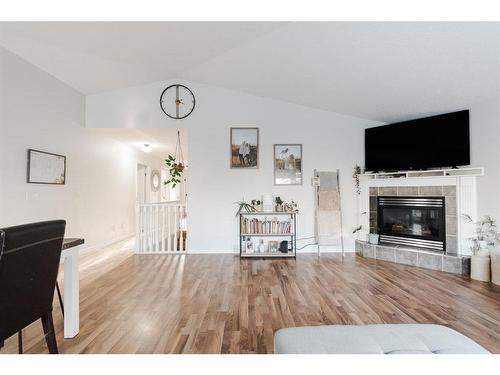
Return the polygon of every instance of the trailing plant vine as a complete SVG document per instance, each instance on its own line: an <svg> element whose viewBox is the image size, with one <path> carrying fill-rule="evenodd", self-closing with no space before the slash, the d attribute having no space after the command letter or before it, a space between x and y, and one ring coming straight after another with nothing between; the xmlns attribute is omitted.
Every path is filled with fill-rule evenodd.
<svg viewBox="0 0 500 375"><path fill-rule="evenodd" d="M355 165L353 174L353 178L355 183L355 190L358 195L362 194L361 193L360 181L359 176L362 172L361 168L359 165Z"/></svg>
<svg viewBox="0 0 500 375"><path fill-rule="evenodd" d="M167 165L169 172L169 180L165 181L165 185L170 185L174 188L181 183L181 178L186 166L184 162L182 148L180 138L180 133L178 130L177 135L177 140L176 147L174 155L168 155L167 159L165 159L165 164Z"/></svg>
<svg viewBox="0 0 500 375"><path fill-rule="evenodd" d="M176 161L176 157L168 154L168 158L164 160L166 164L169 168L169 178L165 183L166 185L171 184L173 189L178 183L179 185L181 181L181 177L185 167L182 162L178 162Z"/></svg>

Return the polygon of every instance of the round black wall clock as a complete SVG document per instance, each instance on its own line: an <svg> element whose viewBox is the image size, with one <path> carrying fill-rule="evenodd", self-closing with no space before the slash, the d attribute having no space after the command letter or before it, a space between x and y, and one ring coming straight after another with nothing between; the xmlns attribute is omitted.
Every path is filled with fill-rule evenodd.
<svg viewBox="0 0 500 375"><path fill-rule="evenodd" d="M162 93L160 97L160 105L163 112L168 116L174 119L182 119L188 116L193 112L195 105L195 97L191 90L186 86L179 84L173 84L175 85L168 86Z"/></svg>

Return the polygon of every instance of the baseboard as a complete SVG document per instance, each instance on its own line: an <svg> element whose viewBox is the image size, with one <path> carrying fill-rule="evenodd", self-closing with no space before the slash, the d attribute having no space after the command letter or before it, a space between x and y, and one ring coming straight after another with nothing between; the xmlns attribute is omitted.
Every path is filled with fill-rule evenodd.
<svg viewBox="0 0 500 375"><path fill-rule="evenodd" d="M189 255L239 255L239 252L235 252L230 250L224 251L211 251L193 250L189 250L188 248L187 253Z"/></svg>
<svg viewBox="0 0 500 375"><path fill-rule="evenodd" d="M239 252L227 251L206 251L194 250L192 251L188 250L186 255L239 255ZM307 254L317 254L317 249L313 249L303 250L298 250L296 255ZM334 249L322 248L321 251L322 254L327 253L342 253L341 249ZM353 249L345 249L343 253L353 253L356 251Z"/></svg>
<svg viewBox="0 0 500 375"><path fill-rule="evenodd" d="M342 250L336 247L323 246L322 245L320 253L342 253ZM312 248L305 250L307 249L302 250L298 250L297 254L305 254L318 253L318 251L316 247L312 247ZM353 253L356 251L353 249L344 249L344 253Z"/></svg>

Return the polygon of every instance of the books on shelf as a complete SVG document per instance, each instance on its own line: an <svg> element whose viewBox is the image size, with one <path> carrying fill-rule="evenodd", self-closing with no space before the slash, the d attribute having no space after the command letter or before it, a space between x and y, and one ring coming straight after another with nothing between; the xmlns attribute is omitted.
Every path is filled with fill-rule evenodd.
<svg viewBox="0 0 500 375"><path fill-rule="evenodd" d="M240 224L241 226L241 234L291 234L293 229L291 220L280 220L276 217L268 220L266 216L262 219L254 218L243 217L242 215Z"/></svg>

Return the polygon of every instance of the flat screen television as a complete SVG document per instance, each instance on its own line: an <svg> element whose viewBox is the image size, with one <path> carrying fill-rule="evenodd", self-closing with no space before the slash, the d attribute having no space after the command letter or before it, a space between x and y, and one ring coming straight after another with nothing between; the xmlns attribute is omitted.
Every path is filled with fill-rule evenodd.
<svg viewBox="0 0 500 375"><path fill-rule="evenodd" d="M387 171L420 170L431 168L464 166L470 164L469 115L469 110L455 112L365 129L365 167L367 171Z"/></svg>

